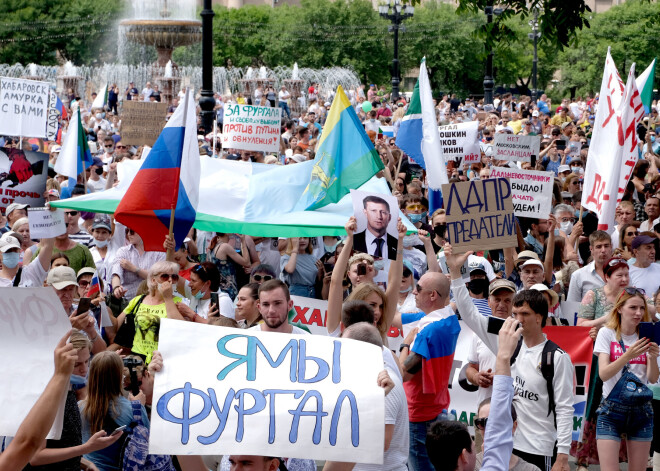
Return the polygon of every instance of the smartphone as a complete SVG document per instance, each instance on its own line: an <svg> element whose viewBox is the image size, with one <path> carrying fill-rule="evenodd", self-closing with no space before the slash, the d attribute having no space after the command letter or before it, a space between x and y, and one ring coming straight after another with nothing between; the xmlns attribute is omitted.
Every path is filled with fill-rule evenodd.
<svg viewBox="0 0 660 471"><path fill-rule="evenodd" d="M488 320L487 332L493 334L497 335L499 332L505 321L504 319L498 318L496 317L490 316L489 315Z"/></svg>
<svg viewBox="0 0 660 471"><path fill-rule="evenodd" d="M562 151L566 149L566 141L565 141L562 139L561 139L556 142L556 146L557 150L562 150Z"/></svg>
<svg viewBox="0 0 660 471"><path fill-rule="evenodd" d="M82 297L84 298L80 298L80 299L77 310L77 314L79 315L85 312L89 311L91 304L91 298L87 297Z"/></svg>
<svg viewBox="0 0 660 471"><path fill-rule="evenodd" d="M109 435L115 435L121 433L125 431L127 427L128 426L125 425L118 427Z"/></svg>
<svg viewBox="0 0 660 471"><path fill-rule="evenodd" d="M323 264L325 272L328 273L332 272L332 271L334 267L333 265L328 263L325 263Z"/></svg>
<svg viewBox="0 0 660 471"><path fill-rule="evenodd" d="M215 305L219 310L219 296L217 292L211 292L210 295L210 301L211 305ZM209 306L209 309L211 309L211 306Z"/></svg>
<svg viewBox="0 0 660 471"><path fill-rule="evenodd" d="M648 338L653 342L657 343L656 336L655 327L653 322L641 322L639 325L639 338Z"/></svg>
<svg viewBox="0 0 660 471"><path fill-rule="evenodd" d="M383 134L382 133L378 133L377 135L377 139L380 140L383 138Z"/></svg>
<svg viewBox="0 0 660 471"><path fill-rule="evenodd" d="M367 271L367 267L366 264L362 263L360 264L358 264L357 270L357 274L358 276L362 276L366 275Z"/></svg>

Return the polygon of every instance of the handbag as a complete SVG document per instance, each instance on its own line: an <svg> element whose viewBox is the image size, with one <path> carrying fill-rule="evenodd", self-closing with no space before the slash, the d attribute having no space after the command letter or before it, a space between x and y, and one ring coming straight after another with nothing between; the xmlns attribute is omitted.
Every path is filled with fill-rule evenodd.
<svg viewBox="0 0 660 471"><path fill-rule="evenodd" d="M642 380L630 371L628 362L624 367L621 376L608 396L608 400L631 406L638 406L650 401L653 399L653 393ZM625 348L622 340L619 341L623 352L625 352Z"/></svg>
<svg viewBox="0 0 660 471"><path fill-rule="evenodd" d="M114 340L114 343L128 349L132 349L134 339L136 331L135 326L135 316L140 306L146 295L141 295L141 296L131 311L127 313L122 324L118 329L117 333Z"/></svg>

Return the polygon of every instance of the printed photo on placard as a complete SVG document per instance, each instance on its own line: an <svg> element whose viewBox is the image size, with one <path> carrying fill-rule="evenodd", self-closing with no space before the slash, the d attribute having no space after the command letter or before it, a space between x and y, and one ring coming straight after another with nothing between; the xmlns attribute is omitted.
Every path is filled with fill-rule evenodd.
<svg viewBox="0 0 660 471"><path fill-rule="evenodd" d="M351 195L354 211L357 222L357 229L354 235L354 250L367 253L378 259L385 259L396 260L398 236L397 230L398 210L397 199L391 195L369 193L355 190L351 190Z"/></svg>

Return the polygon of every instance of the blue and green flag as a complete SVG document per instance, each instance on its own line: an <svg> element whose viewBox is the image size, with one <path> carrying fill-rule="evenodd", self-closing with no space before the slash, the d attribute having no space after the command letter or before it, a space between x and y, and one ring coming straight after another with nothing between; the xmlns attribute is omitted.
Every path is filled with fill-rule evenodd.
<svg viewBox="0 0 660 471"><path fill-rule="evenodd" d="M367 135L343 89L339 85L318 144L310 181L297 203L296 210L314 210L338 201L352 189L357 189L384 168L383 164L373 144Z"/></svg>
<svg viewBox="0 0 660 471"><path fill-rule="evenodd" d="M645 109L646 114L650 113L650 109L653 98L653 86L655 74L656 59L655 58L647 68L636 80L636 86L639 91L641 99Z"/></svg>

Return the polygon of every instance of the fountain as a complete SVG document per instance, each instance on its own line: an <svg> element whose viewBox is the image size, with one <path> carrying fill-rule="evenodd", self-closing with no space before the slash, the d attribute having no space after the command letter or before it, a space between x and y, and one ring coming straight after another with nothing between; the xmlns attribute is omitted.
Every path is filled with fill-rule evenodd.
<svg viewBox="0 0 660 471"><path fill-rule="evenodd" d="M294 64L290 79L286 79L283 81L289 92L291 96L291 109L295 112L301 112L298 99L302 93L302 89L304 81L300 79L300 74L297 62Z"/></svg>
<svg viewBox="0 0 660 471"><path fill-rule="evenodd" d="M161 101L170 104L172 103L172 99L177 93L178 87L181 81L181 78L173 75L173 64L171 60L166 63L164 74L156 79L160 84L161 88Z"/></svg>
<svg viewBox="0 0 660 471"><path fill-rule="evenodd" d="M156 64L161 67L165 67L171 60L174 48L194 44L200 42L202 37L201 21L196 20L196 2L188 0L141 0L133 3L133 18L120 21L120 34L126 35L127 40L147 46L154 46L158 54ZM176 64L172 63L172 67L177 68Z"/></svg>
<svg viewBox="0 0 660 471"><path fill-rule="evenodd" d="M61 96L63 102L67 107L70 106L70 95L69 90L72 90L72 94L74 97L80 95L79 85L82 80L84 84L84 77L79 74L78 68L73 65L71 61L67 61L61 69L61 74L57 76L58 84L57 89L61 91Z"/></svg>
<svg viewBox="0 0 660 471"><path fill-rule="evenodd" d="M28 74L24 76L25 79L37 81L43 81L44 77L39 74L37 65L31 62L28 66Z"/></svg>
<svg viewBox="0 0 660 471"><path fill-rule="evenodd" d="M248 67L247 70L242 79L240 79L240 88L243 93L247 96L252 96L257 87L257 81L254 77L254 71L252 67Z"/></svg>

